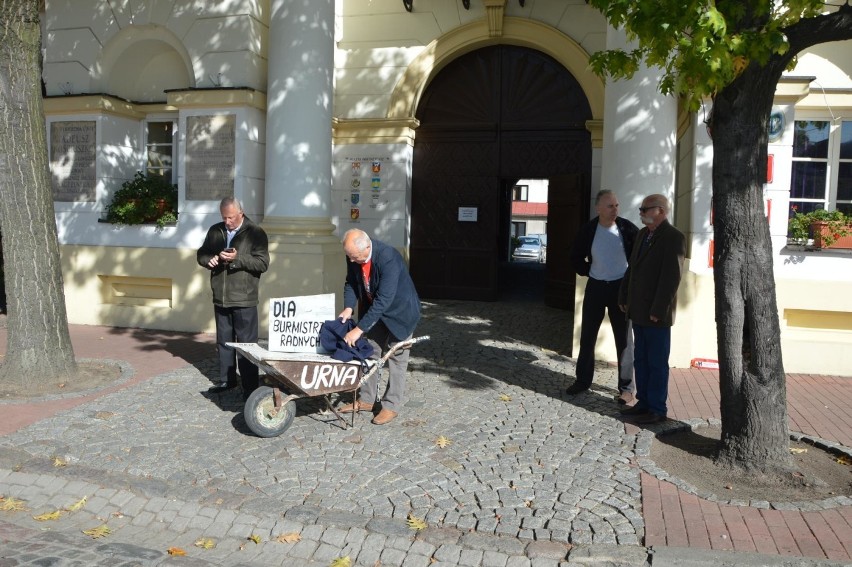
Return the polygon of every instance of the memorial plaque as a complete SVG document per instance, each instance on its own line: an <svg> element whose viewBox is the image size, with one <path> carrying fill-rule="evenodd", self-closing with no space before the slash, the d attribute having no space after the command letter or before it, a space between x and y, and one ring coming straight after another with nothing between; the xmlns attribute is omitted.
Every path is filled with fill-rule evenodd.
<svg viewBox="0 0 852 567"><path fill-rule="evenodd" d="M226 115L190 116L186 119L187 148L185 157L186 169L186 199L191 200L213 200L218 201L225 197L233 196L235 171L235 133L236 117L232 114Z"/></svg>
<svg viewBox="0 0 852 567"><path fill-rule="evenodd" d="M96 180L96 121L59 121L51 123L50 134L50 166L53 197L55 201L68 202L95 202Z"/></svg>

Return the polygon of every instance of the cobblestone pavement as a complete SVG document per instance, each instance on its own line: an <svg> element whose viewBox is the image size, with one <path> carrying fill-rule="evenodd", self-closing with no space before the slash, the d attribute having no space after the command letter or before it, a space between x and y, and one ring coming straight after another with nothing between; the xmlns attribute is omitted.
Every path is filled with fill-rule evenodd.
<svg viewBox="0 0 852 567"><path fill-rule="evenodd" d="M429 334L432 339L413 348L409 374L409 400L399 418L385 426L375 426L361 413L352 429L343 429L316 399L299 401L295 423L279 438L262 439L251 435L242 417L239 391L212 396L205 392L215 374L215 359L172 371L99 398L0 438L0 537L0 567L20 565L330 565L335 559L348 557L354 565L511 567L568 564L648 565L652 558L643 546L644 524L640 509L640 470L632 463L637 440L617 418L615 369L601 364L591 394L575 405L562 394L575 369L568 352L570 314L530 302L504 304L443 301L424 303L424 317L416 335ZM106 525L111 532L95 539L82 531ZM422 519L428 527L419 532L409 528L409 518ZM59 511L58 518L38 521L34 516ZM215 548L198 547L199 540L213 540ZM451 442L442 449L435 441L442 435Z"/></svg>

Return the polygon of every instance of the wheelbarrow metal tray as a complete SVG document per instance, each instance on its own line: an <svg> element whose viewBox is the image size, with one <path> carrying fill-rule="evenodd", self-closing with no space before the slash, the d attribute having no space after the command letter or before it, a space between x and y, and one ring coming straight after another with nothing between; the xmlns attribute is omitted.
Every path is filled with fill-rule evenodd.
<svg viewBox="0 0 852 567"><path fill-rule="evenodd" d="M289 353L269 351L255 343L226 343L267 373L267 378L283 384L285 390L307 396L316 396L339 392L347 392L355 390L359 385L363 370L360 361L343 362L324 354L312 353Z"/></svg>

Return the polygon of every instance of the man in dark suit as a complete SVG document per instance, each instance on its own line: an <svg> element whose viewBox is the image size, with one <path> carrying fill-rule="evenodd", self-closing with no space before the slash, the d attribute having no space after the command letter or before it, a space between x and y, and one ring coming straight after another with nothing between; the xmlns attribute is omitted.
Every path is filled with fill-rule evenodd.
<svg viewBox="0 0 852 567"><path fill-rule="evenodd" d="M665 196L656 194L645 198L640 209L640 220L644 226L639 232L619 293L619 304L632 321L634 337L634 368L638 402L632 407L621 411L630 416L638 423L649 424L666 421L669 368L668 362L671 342L671 328L674 322L677 292L681 278L685 251L685 236L668 222L669 202Z"/></svg>
<svg viewBox="0 0 852 567"><path fill-rule="evenodd" d="M343 322L352 317L355 306L359 305L359 320L357 325L345 335L344 340L351 347L364 334L374 346L374 359L386 353L391 345L411 337L420 318L420 301L402 257L396 249L379 241L372 241L366 233L356 228L345 232L342 242L347 259L347 274L344 290L344 309L338 316ZM378 425L386 424L396 417L405 401L406 374L410 350L405 349L396 353L388 360L389 374L388 385L381 401L381 410L371 422ZM373 406L378 398L378 372L363 384L360 399L339 409L343 414L358 411L373 411Z"/></svg>

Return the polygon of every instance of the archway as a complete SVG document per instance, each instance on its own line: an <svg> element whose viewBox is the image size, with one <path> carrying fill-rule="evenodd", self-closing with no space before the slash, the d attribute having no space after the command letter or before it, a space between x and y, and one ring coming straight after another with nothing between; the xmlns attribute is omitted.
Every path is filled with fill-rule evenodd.
<svg viewBox="0 0 852 567"><path fill-rule="evenodd" d="M92 85L95 92L107 93L136 102L162 102L166 100L165 90L184 89L195 87L195 78L189 54L179 39L167 28L155 25L145 26L132 25L123 29L104 46L97 64L92 69Z"/></svg>
<svg viewBox="0 0 852 567"><path fill-rule="evenodd" d="M520 178L550 178L546 299L550 305L573 307L573 277L567 259L570 243L587 210L591 173L591 138L585 124L592 116L588 100L575 78L553 58L531 48L499 44L467 53L445 66L424 91L415 114L420 123L414 149L410 251L412 276L422 297L497 300L498 285L498 262L509 236L509 188Z"/></svg>

